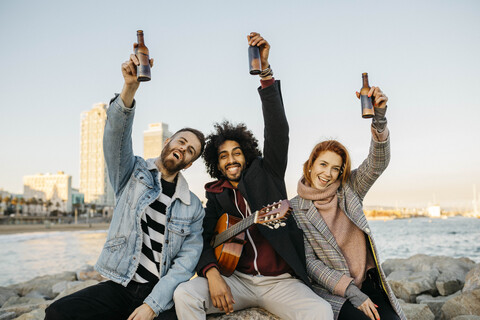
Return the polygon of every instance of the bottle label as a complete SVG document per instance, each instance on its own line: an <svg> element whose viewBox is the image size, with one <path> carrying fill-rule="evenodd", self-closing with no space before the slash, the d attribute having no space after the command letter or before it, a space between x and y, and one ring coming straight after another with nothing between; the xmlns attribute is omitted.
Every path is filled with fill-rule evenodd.
<svg viewBox="0 0 480 320"><path fill-rule="evenodd" d="M140 65L138 66L137 67L137 80L140 81L148 81L151 79L151 75L150 66L148 65Z"/></svg>
<svg viewBox="0 0 480 320"><path fill-rule="evenodd" d="M137 50L136 54L138 59L139 59L140 65L149 65L149 56L146 54L142 52L138 52Z"/></svg>
<svg viewBox="0 0 480 320"><path fill-rule="evenodd" d="M254 75L262 73L261 72L261 67L262 69L260 57L259 48L255 46L250 46L248 50L249 66L250 74Z"/></svg>
<svg viewBox="0 0 480 320"><path fill-rule="evenodd" d="M374 116L374 111L372 102L372 98L367 95L361 95L360 100L361 98L362 116L364 118L370 118Z"/></svg>
<svg viewBox="0 0 480 320"><path fill-rule="evenodd" d="M367 109L373 110L373 106L371 97L368 97L368 95L361 95L361 102L362 110Z"/></svg>

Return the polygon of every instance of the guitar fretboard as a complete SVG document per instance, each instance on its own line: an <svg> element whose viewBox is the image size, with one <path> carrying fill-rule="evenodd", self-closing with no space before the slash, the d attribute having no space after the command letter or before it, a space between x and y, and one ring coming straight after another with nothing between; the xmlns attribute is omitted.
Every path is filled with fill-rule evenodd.
<svg viewBox="0 0 480 320"><path fill-rule="evenodd" d="M249 227L255 223L255 219L257 215L258 211L256 211L256 212L246 218L245 218L241 220L237 223L232 226L231 226L226 230L216 236L215 239L213 247L214 248L225 242L242 232L249 228Z"/></svg>

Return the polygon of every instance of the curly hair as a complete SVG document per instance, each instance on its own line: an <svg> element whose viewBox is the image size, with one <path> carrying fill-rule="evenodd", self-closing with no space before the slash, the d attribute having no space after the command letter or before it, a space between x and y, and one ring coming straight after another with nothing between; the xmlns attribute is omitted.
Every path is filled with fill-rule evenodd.
<svg viewBox="0 0 480 320"><path fill-rule="evenodd" d="M242 123L235 125L226 120L221 123L215 123L214 126L215 131L207 136L206 141L207 139L203 156L208 174L213 178L220 179L224 177L220 170L218 168L218 149L225 141L230 140L236 141L239 145L245 157L247 169L249 165L255 158L263 156L258 146L258 141L250 130L247 129L246 125Z"/></svg>

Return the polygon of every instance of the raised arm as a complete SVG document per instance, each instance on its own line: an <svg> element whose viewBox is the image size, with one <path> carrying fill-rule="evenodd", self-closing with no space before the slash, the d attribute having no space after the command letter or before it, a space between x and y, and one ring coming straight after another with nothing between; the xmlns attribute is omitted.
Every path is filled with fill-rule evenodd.
<svg viewBox="0 0 480 320"><path fill-rule="evenodd" d="M372 136L370 148L368 156L358 168L352 171L351 178L350 180L355 191L362 200L373 184L388 166L390 159L390 146L389 131L387 127L387 121L385 116L387 108L387 104L388 98L381 90L379 87L370 87L369 96L373 96L375 115L372 119L372 127L371 125ZM357 97L359 97L359 93L357 91Z"/></svg>
<svg viewBox="0 0 480 320"><path fill-rule="evenodd" d="M285 113L281 92L280 81L275 81L272 77L273 73L270 65L268 61L270 48L269 43L257 33L253 32L247 37L249 45L259 46L262 68L262 72L260 75L262 82L262 86L258 89L262 102L262 109L264 121L264 161L265 167L270 173L283 180L287 165L289 138L289 128Z"/></svg>
<svg viewBox="0 0 480 320"><path fill-rule="evenodd" d="M110 181L116 195L120 192L125 185L134 167L135 159L133 152L131 135L135 109L134 96L139 86L139 83L136 78L136 66L139 62L136 56L132 54L129 60L122 64L122 74L124 78L124 85L121 94L117 96L110 101L110 105L107 111L107 119L104 132L103 143L104 155L107 166ZM150 62L153 67L153 58Z"/></svg>
<svg viewBox="0 0 480 320"><path fill-rule="evenodd" d="M137 80L137 73L136 69L140 62L135 54L131 54L130 59L122 64L122 74L124 78L124 85L121 92L120 96L126 108L130 108L133 106L134 96L140 84ZM150 64L153 68L153 59L150 59ZM138 44L135 43L134 42L134 50Z"/></svg>

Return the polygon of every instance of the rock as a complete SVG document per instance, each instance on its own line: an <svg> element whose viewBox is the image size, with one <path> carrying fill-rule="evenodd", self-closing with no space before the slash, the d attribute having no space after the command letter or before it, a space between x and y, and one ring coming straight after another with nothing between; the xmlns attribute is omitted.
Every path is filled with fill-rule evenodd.
<svg viewBox="0 0 480 320"><path fill-rule="evenodd" d="M20 297L11 297L10 299L6 301L4 305L1 307L4 308L9 307L14 305L31 304L37 304L45 302L45 299L41 298Z"/></svg>
<svg viewBox="0 0 480 320"><path fill-rule="evenodd" d="M414 272L405 270L401 271L394 271L390 273L387 279L395 295L399 298L411 303L415 303L415 297L422 293L427 293L436 294L436 289L435 282L439 274L439 270L434 269L427 271L422 271Z"/></svg>
<svg viewBox="0 0 480 320"><path fill-rule="evenodd" d="M475 267L470 270L467 274L465 278L465 284L462 291L463 293L471 291L478 289L480 289L480 264L476 264Z"/></svg>
<svg viewBox="0 0 480 320"><path fill-rule="evenodd" d="M206 318L209 320L246 320L244 319L253 320L279 320L281 319L261 308L250 308L238 311L237 311L229 315L211 315Z"/></svg>
<svg viewBox="0 0 480 320"><path fill-rule="evenodd" d="M62 281L57 283L52 286L52 292L57 295L69 288L73 287L79 284L83 283L83 281Z"/></svg>
<svg viewBox="0 0 480 320"><path fill-rule="evenodd" d="M460 295L462 291L458 291L454 294L449 296L443 296L433 297L430 295L421 295L416 297L416 303L421 304L426 304L435 316L435 319L440 319L442 314L441 309L445 302L450 299Z"/></svg>
<svg viewBox="0 0 480 320"><path fill-rule="evenodd" d="M461 271L459 272L455 272L450 270L448 271L444 271L440 274L435 283L440 295L447 296L452 294L462 289L464 284L465 278L466 273Z"/></svg>
<svg viewBox="0 0 480 320"><path fill-rule="evenodd" d="M15 290L22 296L26 296L30 291L37 291L45 298L50 299L54 299L55 295L52 290L52 286L57 283L63 280L67 281L71 281L76 280L76 276L74 272L65 272L57 274L37 277L29 281L18 284L12 285L8 287Z"/></svg>
<svg viewBox="0 0 480 320"><path fill-rule="evenodd" d="M13 319L16 320L43 320L45 317L45 309L41 308L37 309L36 309L28 313L26 313L17 318Z"/></svg>
<svg viewBox="0 0 480 320"><path fill-rule="evenodd" d="M15 290L11 289L12 288L0 287L0 307L2 307L5 302L10 298L18 295Z"/></svg>
<svg viewBox="0 0 480 320"><path fill-rule="evenodd" d="M94 280L88 280L86 281L76 281L68 283L67 284L65 290L63 290L60 294L55 297L55 301L61 298L88 287L99 283L98 281Z"/></svg>
<svg viewBox="0 0 480 320"><path fill-rule="evenodd" d="M16 318L23 314L28 313L34 310L42 308L44 309L49 305L51 301L47 301L39 304L32 304L16 305L0 309L4 312L10 313L14 313Z"/></svg>
<svg viewBox="0 0 480 320"><path fill-rule="evenodd" d="M409 271L413 272L414 271L414 267L406 262L406 259L386 259L382 264L382 268L386 276L388 277L392 272L397 271Z"/></svg>
<svg viewBox="0 0 480 320"><path fill-rule="evenodd" d="M13 312L7 312L0 310L0 320L10 320L15 318L16 316L17 315Z"/></svg>
<svg viewBox="0 0 480 320"><path fill-rule="evenodd" d="M451 258L445 258L437 262L436 266L441 273L437 279L436 284L438 290L440 294L445 296L450 295L457 291L462 289L465 283L466 275L475 265L472 265L470 260L465 258L460 259L456 260Z"/></svg>
<svg viewBox="0 0 480 320"><path fill-rule="evenodd" d="M43 296L40 292L36 291L32 291L30 292L23 297L34 298L42 298L43 300Z"/></svg>
<svg viewBox="0 0 480 320"><path fill-rule="evenodd" d="M405 303L404 301L400 300L399 301L400 305L405 315L408 320L434 320L435 318L434 314L432 312L427 305L423 304L417 304Z"/></svg>
<svg viewBox="0 0 480 320"><path fill-rule="evenodd" d="M480 316L480 289L470 291L448 300L443 306L441 310L443 315L443 319L448 320L460 315L473 315Z"/></svg>
<svg viewBox="0 0 480 320"><path fill-rule="evenodd" d="M101 281L105 280L91 265L87 265L82 268L76 271L76 274L77 280L83 281L90 280L96 280L100 282Z"/></svg>
<svg viewBox="0 0 480 320"><path fill-rule="evenodd" d="M52 292L57 295L61 292L65 290L67 286L67 283L72 282L76 282L74 281L62 281L57 283L52 286Z"/></svg>
<svg viewBox="0 0 480 320"><path fill-rule="evenodd" d="M411 272L409 273L423 272L431 270L436 270L440 273L435 281L436 290L442 295L450 295L462 288L465 282L465 277L469 270L476 266L475 262L467 258L454 258L443 256L430 256L421 254L417 254L407 259L389 259L382 264L383 269L388 276L393 273L398 271Z"/></svg>
<svg viewBox="0 0 480 320"><path fill-rule="evenodd" d="M480 320L480 316L470 315L462 315L460 316L458 316L451 319L453 320Z"/></svg>

